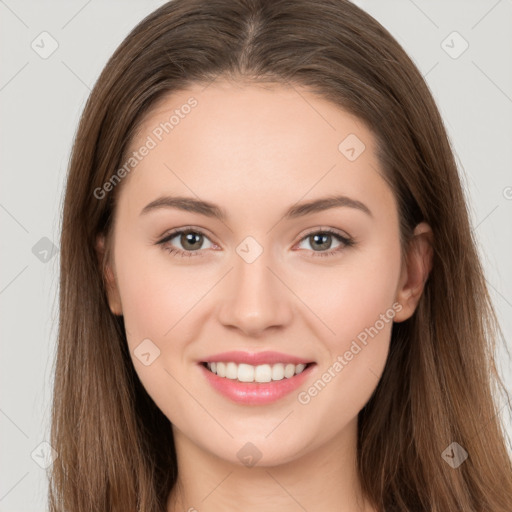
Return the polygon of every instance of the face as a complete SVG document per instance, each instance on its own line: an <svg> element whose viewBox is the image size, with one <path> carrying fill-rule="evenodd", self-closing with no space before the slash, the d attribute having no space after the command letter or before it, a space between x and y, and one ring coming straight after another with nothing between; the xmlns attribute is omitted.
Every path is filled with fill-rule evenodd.
<svg viewBox="0 0 512 512"><path fill-rule="evenodd" d="M418 292L410 283L423 281L401 264L397 206L376 159L374 137L362 122L333 104L299 87L236 85L218 79L208 87L198 85L168 96L149 112L130 146L133 167L120 186L112 242L112 257L108 263L109 299L112 312L123 315L133 364L146 390L180 435L191 444L222 459L242 465L244 453L260 457L259 464L273 465L291 461L336 439L355 424L358 414L376 387L386 361L393 321L401 321L412 314ZM215 370L228 376L214 375L203 363L216 361ZM329 204L320 200L345 197ZM267 383L247 382L255 377Z"/></svg>

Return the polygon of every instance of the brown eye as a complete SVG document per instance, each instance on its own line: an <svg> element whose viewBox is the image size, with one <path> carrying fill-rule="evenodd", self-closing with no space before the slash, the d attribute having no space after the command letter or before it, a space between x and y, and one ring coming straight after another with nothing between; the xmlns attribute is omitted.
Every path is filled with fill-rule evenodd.
<svg viewBox="0 0 512 512"><path fill-rule="evenodd" d="M202 234L192 231L187 232L183 232L180 236L180 242L185 250L196 250L201 247L204 238Z"/></svg>
<svg viewBox="0 0 512 512"><path fill-rule="evenodd" d="M164 249L170 253L175 253L180 256L201 256L205 253L200 249L208 249L213 245L205 235L197 230L187 229L180 230L177 230L171 233L158 242L157 244L162 245ZM211 246L203 247L205 241L209 241L210 245Z"/></svg>

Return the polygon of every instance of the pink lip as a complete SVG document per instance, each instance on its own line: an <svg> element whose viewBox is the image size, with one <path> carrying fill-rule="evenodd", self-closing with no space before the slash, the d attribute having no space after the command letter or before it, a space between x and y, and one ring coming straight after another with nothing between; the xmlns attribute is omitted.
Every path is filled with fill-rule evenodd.
<svg viewBox="0 0 512 512"><path fill-rule="evenodd" d="M266 383L244 383L237 380L220 377L209 370L202 364L198 365L206 378L213 388L228 398L235 402L247 405L260 405L274 402L287 395L302 385L309 376L316 366L314 363L307 367L300 373L291 378L284 378L278 381L273 381ZM227 361L221 358L220 361Z"/></svg>
<svg viewBox="0 0 512 512"><path fill-rule="evenodd" d="M271 364L283 363L285 364L289 363L297 365L298 364L305 364L313 362L313 361L297 357L292 355L271 351L267 351L255 353L240 351L229 351L206 357L206 358L200 362L234 362L237 364L243 363L252 365Z"/></svg>

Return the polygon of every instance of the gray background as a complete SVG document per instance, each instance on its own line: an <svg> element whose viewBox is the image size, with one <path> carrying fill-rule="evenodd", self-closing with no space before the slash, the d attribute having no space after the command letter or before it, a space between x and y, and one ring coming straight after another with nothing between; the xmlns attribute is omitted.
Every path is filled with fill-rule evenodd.
<svg viewBox="0 0 512 512"><path fill-rule="evenodd" d="M0 48L1 170L0 213L2 264L0 268L1 345L0 374L0 511L46 511L46 476L41 466L50 461L51 452L40 443L48 440L53 361L57 329L58 255L54 246L58 245L62 193L72 141L85 100L106 61L131 28L163 1L0 1ZM355 2L381 22L399 41L423 73L435 97L448 130L464 182L487 279L509 348L512 330L512 0L447 1L407 0L360 0ZM512 388L511 368L503 343L499 357L508 388ZM512 432L510 417L502 417L508 432ZM53 54L40 56L51 49L55 40L58 47ZM470 47L460 55L466 40Z"/></svg>

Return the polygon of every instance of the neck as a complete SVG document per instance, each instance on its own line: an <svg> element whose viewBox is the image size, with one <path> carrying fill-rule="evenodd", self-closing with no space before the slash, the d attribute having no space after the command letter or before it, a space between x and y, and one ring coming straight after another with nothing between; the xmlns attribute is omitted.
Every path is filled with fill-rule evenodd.
<svg viewBox="0 0 512 512"><path fill-rule="evenodd" d="M167 512L215 512L223 510L251 512L279 512L302 509L308 512L375 512L362 496L356 462L357 451L357 417L336 438L299 458L274 466L245 466L221 459L197 446L173 425L174 436L179 470L177 483L170 494L167 505Z"/></svg>

